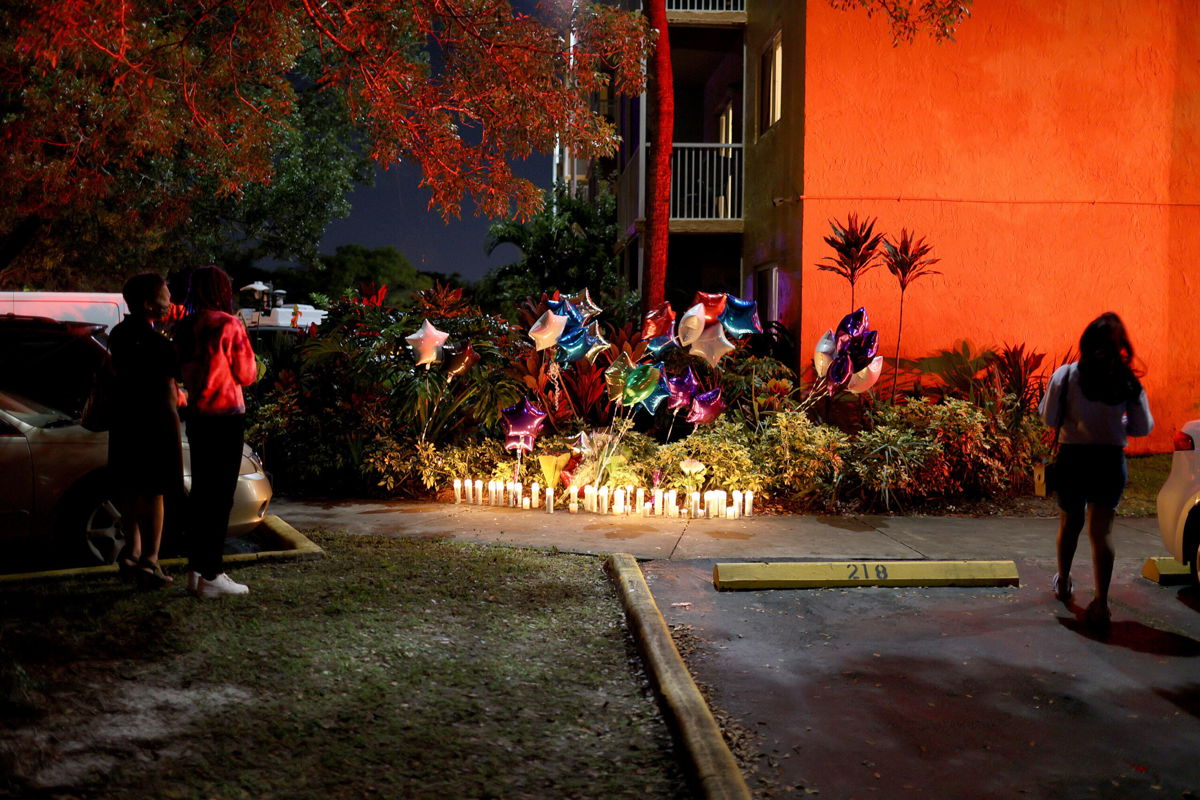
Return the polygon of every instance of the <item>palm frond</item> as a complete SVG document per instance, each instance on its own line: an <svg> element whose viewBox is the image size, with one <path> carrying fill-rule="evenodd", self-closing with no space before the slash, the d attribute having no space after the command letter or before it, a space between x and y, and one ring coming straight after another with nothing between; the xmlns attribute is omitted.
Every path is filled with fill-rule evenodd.
<svg viewBox="0 0 1200 800"><path fill-rule="evenodd" d="M929 268L934 264L938 263L941 259L928 257L933 248L932 244L927 243L924 237L914 240L914 234L902 227L899 243L894 243L886 239L882 242L883 252L883 261L888 270L898 279L901 291L904 292L913 281L922 276L942 273Z"/></svg>

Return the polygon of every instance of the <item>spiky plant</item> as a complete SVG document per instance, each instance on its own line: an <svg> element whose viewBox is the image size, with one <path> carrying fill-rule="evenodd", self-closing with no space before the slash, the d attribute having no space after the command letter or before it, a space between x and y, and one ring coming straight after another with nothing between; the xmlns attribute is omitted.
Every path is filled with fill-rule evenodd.
<svg viewBox="0 0 1200 800"><path fill-rule="evenodd" d="M834 234L823 237L824 241L834 249L835 255L826 257L821 260L830 263L818 263L818 269L837 273L849 282L851 290L851 312L856 308L854 300L855 286L859 278L871 269L877 266L878 247L884 238L884 234L874 234L874 226L877 218L872 218L861 223L856 214L850 213L844 226L833 220L829 221Z"/></svg>
<svg viewBox="0 0 1200 800"><path fill-rule="evenodd" d="M913 235L906 228L902 228L899 243L894 243L885 239L882 243L883 251L883 261L888 270L897 278L900 289L900 301L898 330L896 340L896 367L893 371L893 384L890 402L894 402L896 388L902 332L904 301L905 293L910 284L920 277L940 273L929 268L941 259L928 257L932 250L932 245L927 243L924 237L914 240Z"/></svg>

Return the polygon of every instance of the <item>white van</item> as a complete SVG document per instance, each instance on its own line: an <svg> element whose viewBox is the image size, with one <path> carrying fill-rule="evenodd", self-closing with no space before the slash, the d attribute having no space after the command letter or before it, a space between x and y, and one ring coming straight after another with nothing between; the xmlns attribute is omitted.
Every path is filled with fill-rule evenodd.
<svg viewBox="0 0 1200 800"><path fill-rule="evenodd" d="M129 309L120 293L66 292L0 292L0 314L12 314L41 317L62 321L81 321L104 325L107 332L124 318Z"/></svg>

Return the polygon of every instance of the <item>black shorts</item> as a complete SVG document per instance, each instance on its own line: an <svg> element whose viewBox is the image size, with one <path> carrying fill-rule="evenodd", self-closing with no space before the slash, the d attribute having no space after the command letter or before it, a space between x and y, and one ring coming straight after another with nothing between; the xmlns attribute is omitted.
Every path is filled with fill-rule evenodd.
<svg viewBox="0 0 1200 800"><path fill-rule="evenodd" d="M1058 473L1058 506L1066 513L1083 513L1087 506L1094 506L1114 511L1120 502L1127 479L1126 459L1123 447L1116 445L1078 444L1063 444L1056 462Z"/></svg>

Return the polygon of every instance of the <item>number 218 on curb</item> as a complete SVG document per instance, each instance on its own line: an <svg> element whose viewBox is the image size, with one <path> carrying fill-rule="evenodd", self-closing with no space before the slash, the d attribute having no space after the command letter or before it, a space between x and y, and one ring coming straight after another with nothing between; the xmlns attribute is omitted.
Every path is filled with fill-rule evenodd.
<svg viewBox="0 0 1200 800"><path fill-rule="evenodd" d="M883 580L888 578L888 572L885 564L849 563L845 565L848 571L847 579L867 581L872 580Z"/></svg>

